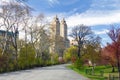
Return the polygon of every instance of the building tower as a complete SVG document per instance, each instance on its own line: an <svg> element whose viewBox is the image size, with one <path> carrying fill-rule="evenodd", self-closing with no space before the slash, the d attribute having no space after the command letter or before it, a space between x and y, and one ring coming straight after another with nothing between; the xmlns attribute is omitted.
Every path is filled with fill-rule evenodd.
<svg viewBox="0 0 120 80"><path fill-rule="evenodd" d="M67 37L67 25L65 19L63 18L60 24L60 35L63 39L65 48L68 48L69 46L69 41Z"/></svg>
<svg viewBox="0 0 120 80"><path fill-rule="evenodd" d="M50 53L58 53L58 50L57 45L58 47L56 40L59 35L60 37L60 24L59 20L57 16L56 15L51 23L50 28L50 36L52 45L50 47Z"/></svg>
<svg viewBox="0 0 120 80"><path fill-rule="evenodd" d="M50 53L58 53L60 57L61 56L62 56L65 49L69 47L69 40L67 38L67 25L65 20L64 17L60 23L59 20L57 16L56 15L51 23L51 25L50 30L51 28L50 33L51 31L50 36L51 36L51 40L53 40L52 45L50 47Z"/></svg>
<svg viewBox="0 0 120 80"><path fill-rule="evenodd" d="M60 23L58 18L57 15L56 15L53 20L51 24L51 32L52 34L51 35L55 37L56 35L60 35Z"/></svg>
<svg viewBox="0 0 120 80"><path fill-rule="evenodd" d="M62 39L65 39L66 41L67 37L67 25L65 20L64 17L60 24L60 36L64 38Z"/></svg>

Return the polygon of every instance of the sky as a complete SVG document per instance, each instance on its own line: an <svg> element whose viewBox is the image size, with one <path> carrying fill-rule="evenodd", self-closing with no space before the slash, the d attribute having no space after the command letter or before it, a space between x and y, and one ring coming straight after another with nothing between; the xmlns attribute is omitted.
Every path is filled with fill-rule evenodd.
<svg viewBox="0 0 120 80"><path fill-rule="evenodd" d="M90 26L93 31L96 35L99 35L102 39L102 46L105 46L107 42L112 42L106 33L111 29L111 26L120 27L120 0L29 0L25 3L34 9L33 15L38 15L40 13L44 13L46 17L51 18L53 18L56 14L61 20L64 17L68 26L68 33L69 35L72 28L73 27L80 24L83 24L87 26ZM8 0L3 0L6 1Z"/></svg>
<svg viewBox="0 0 120 80"><path fill-rule="evenodd" d="M91 28L95 34L100 36L102 38L102 42L101 45L104 46L105 46L108 41L110 43L111 41L107 34L107 33L111 27L111 26L120 27L120 0L30 0L26 3L36 10L34 14L43 13L48 17L54 17L56 14L59 18L63 18L64 17L68 26L68 35L70 32L71 28L77 25L82 24L86 25L91 27Z"/></svg>

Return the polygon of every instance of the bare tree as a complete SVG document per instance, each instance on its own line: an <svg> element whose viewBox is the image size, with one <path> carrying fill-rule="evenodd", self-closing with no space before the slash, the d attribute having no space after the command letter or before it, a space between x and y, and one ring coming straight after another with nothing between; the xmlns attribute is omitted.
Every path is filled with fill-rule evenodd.
<svg viewBox="0 0 120 80"><path fill-rule="evenodd" d="M7 5L2 5L1 8L2 8L2 12L0 13L1 23L2 24L1 28L5 30L5 34L4 39L5 40L4 47L2 53L3 55L5 52L6 48L9 44L13 44L12 45L15 50L15 55L16 65L17 63L18 50L17 41L19 32L18 34L18 28L22 27L21 26L21 22L23 21L23 17L27 15L25 14L28 14L29 10L28 7L18 4L20 3L15 2L11 2L9 3L5 4ZM7 42L10 41L12 42Z"/></svg>
<svg viewBox="0 0 120 80"><path fill-rule="evenodd" d="M92 34L91 28L87 26L83 25L79 25L74 27L73 26L72 31L70 35L77 43L77 45L76 45L78 48L78 56L80 59L81 53L80 55L81 49L83 46L83 45L87 40L87 35L88 37L91 33Z"/></svg>
<svg viewBox="0 0 120 80"><path fill-rule="evenodd" d="M48 32L47 29L46 30L48 24L46 20L44 15L42 14L40 14L36 17L31 17L29 21L31 22L28 22L27 29L28 34L30 37L30 41L32 44L33 48L34 48L36 53L36 57L38 57L39 58L42 54L44 51L48 50L49 44L49 37L47 33Z"/></svg>

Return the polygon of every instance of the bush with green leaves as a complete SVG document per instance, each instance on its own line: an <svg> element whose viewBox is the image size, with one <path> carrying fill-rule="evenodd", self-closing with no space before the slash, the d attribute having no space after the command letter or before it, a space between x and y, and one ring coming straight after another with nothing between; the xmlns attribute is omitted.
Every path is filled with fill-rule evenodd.
<svg viewBox="0 0 120 80"><path fill-rule="evenodd" d="M63 56L63 57L66 63L67 62L68 62L72 60L72 57L76 57L77 55L77 47L73 46L72 46L66 50Z"/></svg>
<svg viewBox="0 0 120 80"><path fill-rule="evenodd" d="M75 62L73 64L77 69L81 69L83 67L83 63L84 64L82 59L78 58L77 58Z"/></svg>
<svg viewBox="0 0 120 80"><path fill-rule="evenodd" d="M33 67L31 66L35 65L35 50L31 47L33 46L28 45L27 46L20 49L18 61L19 67L22 69L29 67Z"/></svg>
<svg viewBox="0 0 120 80"><path fill-rule="evenodd" d="M36 57L35 60L35 65L36 67L40 67L43 66L43 61L41 57Z"/></svg>
<svg viewBox="0 0 120 80"><path fill-rule="evenodd" d="M58 58L58 56L59 58L58 53L51 53L50 57L51 55L51 62L54 66L54 64L58 64L59 63Z"/></svg>

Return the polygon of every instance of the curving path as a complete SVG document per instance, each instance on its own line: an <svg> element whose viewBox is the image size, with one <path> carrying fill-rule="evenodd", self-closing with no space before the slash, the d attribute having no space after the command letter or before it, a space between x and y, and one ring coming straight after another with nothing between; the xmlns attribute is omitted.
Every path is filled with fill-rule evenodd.
<svg viewBox="0 0 120 80"><path fill-rule="evenodd" d="M59 65L47 67L40 68L30 69L32 70L27 70L12 72L8 73L0 74L0 80L90 80L78 74L72 70L68 69L64 66L66 66L66 64L63 65Z"/></svg>

